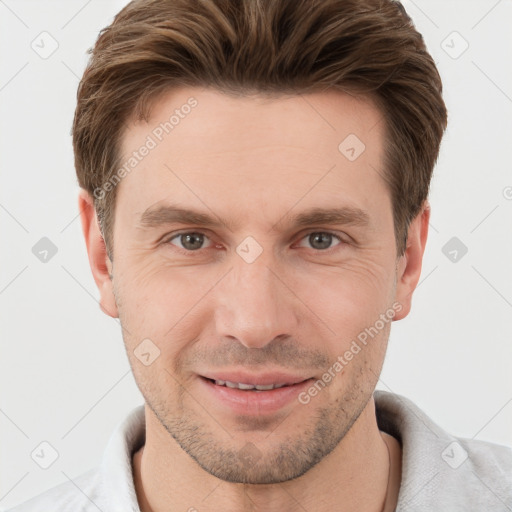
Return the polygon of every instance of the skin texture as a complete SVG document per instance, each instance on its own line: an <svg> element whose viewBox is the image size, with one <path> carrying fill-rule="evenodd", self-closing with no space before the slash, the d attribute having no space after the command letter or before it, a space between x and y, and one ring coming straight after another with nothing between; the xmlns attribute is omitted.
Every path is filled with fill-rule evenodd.
<svg viewBox="0 0 512 512"><path fill-rule="evenodd" d="M107 255L90 196L82 190L79 205L90 263L104 313L120 319L128 357L138 386L146 400L146 444L134 457L134 477L141 510L157 512L166 510L291 511L301 506L310 511L382 511L385 501L389 470L388 451L400 461L400 445L378 431L373 394L385 356L391 322L405 317L410 310L411 298L419 278L428 229L428 202L410 225L406 254L397 259L390 195L381 176L384 135L380 113L370 100L334 91L269 99L255 97L233 98L210 89L184 88L169 92L155 103L149 121L131 122L123 138L123 155L127 158L144 143L151 132L192 96L198 103L118 184L113 237L113 263ZM256 415L235 412L208 392L200 375L213 371L243 370L252 374L280 371L317 382L360 335L394 305L397 312L353 358L306 405L295 399L273 412ZM141 220L143 213L172 203L224 220L215 228L189 222L146 225ZM368 223L318 223L296 227L292 218L311 208L358 208L367 213ZM365 150L352 162L337 147L351 133L364 142ZM147 338L160 354L148 367L136 357L136 348ZM236 250L249 235L263 252L250 264ZM196 251L176 234L200 233ZM398 487L391 489L386 507L393 507ZM319 242L308 235L328 232L341 238L325 236Z"/></svg>

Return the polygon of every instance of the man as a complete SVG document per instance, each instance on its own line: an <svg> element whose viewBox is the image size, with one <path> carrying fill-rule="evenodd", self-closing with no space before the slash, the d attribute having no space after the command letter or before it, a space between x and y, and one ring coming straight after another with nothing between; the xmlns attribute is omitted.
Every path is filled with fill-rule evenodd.
<svg viewBox="0 0 512 512"><path fill-rule="evenodd" d="M190 511L296 511L510 510L512 506L512 454L509 448L451 437L406 398L376 390L392 322L406 317L419 278L429 223L428 189L447 119L439 74L420 37L400 4L391 0L137 0L126 6L99 37L79 88L73 131L75 162L81 190L79 204L90 264L104 313L120 319L127 355L146 404L132 412L113 435L100 467L13 510Z"/></svg>

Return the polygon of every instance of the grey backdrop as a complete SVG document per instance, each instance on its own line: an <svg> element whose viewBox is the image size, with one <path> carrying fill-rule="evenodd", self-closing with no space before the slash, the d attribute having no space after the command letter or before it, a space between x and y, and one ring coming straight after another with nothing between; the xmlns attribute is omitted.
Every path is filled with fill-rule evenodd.
<svg viewBox="0 0 512 512"><path fill-rule="evenodd" d="M110 0L0 0L0 151L1 171L0 204L1 261L0 268L1 347L0 372L0 426L1 432L0 507L7 508L97 465L112 430L131 408L143 402L134 383L122 343L119 324L100 312L77 216L77 186L74 173L70 133L77 86L86 62L86 50L125 2ZM512 445L512 169L512 37L511 33L512 3L508 0L408 0L404 4L425 38L443 79L450 120L431 192L432 218L422 276L409 317L393 325L388 354L379 387L408 396L452 434Z"/></svg>

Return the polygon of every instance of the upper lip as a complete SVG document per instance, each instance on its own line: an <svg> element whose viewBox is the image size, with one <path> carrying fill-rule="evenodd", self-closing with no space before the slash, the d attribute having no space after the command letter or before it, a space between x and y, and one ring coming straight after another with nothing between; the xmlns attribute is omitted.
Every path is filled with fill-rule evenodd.
<svg viewBox="0 0 512 512"><path fill-rule="evenodd" d="M253 374L240 371L212 371L201 374L202 377L216 381L216 380L227 381L235 383L239 383L257 385L291 385L299 383L309 379L309 377L301 376L283 372L277 372Z"/></svg>

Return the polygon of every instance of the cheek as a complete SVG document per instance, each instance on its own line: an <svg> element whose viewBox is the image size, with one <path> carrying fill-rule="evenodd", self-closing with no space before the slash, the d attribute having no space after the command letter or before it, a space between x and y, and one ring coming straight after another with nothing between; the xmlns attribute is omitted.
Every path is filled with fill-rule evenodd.
<svg viewBox="0 0 512 512"><path fill-rule="evenodd" d="M132 352L145 339L151 340L160 350L159 358L155 363L155 367L172 368L179 354L187 344L198 337L204 328L205 317L201 313L201 307L206 296L221 274L218 269L202 272L196 267L173 267L145 262L144 265L126 265L126 272L120 267L115 279L120 321L124 329L124 338L127 350Z"/></svg>
<svg viewBox="0 0 512 512"><path fill-rule="evenodd" d="M176 267L161 261L157 263L148 258L140 262L131 262L118 272L119 295L124 309L132 311L133 319L139 321L149 317L154 321L160 319L165 320L167 324L172 323L173 319L181 317L185 311L191 308L211 286L209 277L202 270L192 267Z"/></svg>
<svg viewBox="0 0 512 512"><path fill-rule="evenodd" d="M376 318L388 308L394 285L394 267L390 264L383 264L375 259L360 257L341 262L337 265L312 267L305 269L292 280L294 288L299 296L305 298L307 303L312 305L315 311L321 312L332 319L333 324L344 325L348 326Z"/></svg>
<svg viewBox="0 0 512 512"><path fill-rule="evenodd" d="M332 364L336 362L339 356L346 357L341 363L345 377L334 379L342 385L347 380L357 379L371 371L379 373L379 366L384 356L391 323L393 316L389 315L392 300L393 276L389 270L374 263L358 260L315 275L302 276L295 284L298 296L306 298L305 302L311 309L314 314L308 314L308 320L305 324L305 330L309 329L309 333L300 335L306 339L315 340L315 345L322 344ZM340 375L335 368L331 368L331 374Z"/></svg>
<svg viewBox="0 0 512 512"><path fill-rule="evenodd" d="M391 320L383 321L378 319L354 331L352 335L343 340L335 347L332 359L333 363L328 370L328 374L334 374L331 392L338 395L340 389L350 392L354 388L373 390L380 374L385 355L390 330Z"/></svg>

